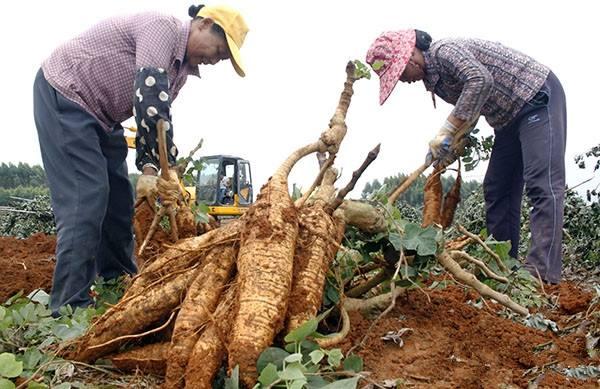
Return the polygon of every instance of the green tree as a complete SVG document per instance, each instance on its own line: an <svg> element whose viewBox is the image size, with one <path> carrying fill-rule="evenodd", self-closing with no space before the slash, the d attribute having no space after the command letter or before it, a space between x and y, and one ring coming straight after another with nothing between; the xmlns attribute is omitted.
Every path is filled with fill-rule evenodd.
<svg viewBox="0 0 600 389"><path fill-rule="evenodd" d="M45 173L42 167L38 165L31 166L25 163L20 162L16 165L12 163L4 163L0 164L0 188L10 189L20 187L45 187L47 186Z"/></svg>

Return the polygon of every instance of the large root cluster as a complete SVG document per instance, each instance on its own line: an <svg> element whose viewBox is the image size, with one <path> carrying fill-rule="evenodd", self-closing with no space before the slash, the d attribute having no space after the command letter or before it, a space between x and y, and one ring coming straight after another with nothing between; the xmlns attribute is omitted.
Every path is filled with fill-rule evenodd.
<svg viewBox="0 0 600 389"><path fill-rule="evenodd" d="M106 312L68 351L67 357L88 363L107 356L121 369L137 368L165 375L165 388L210 388L217 372L224 363L231 370L238 365L241 379L245 387L253 387L258 377L256 362L261 352L272 344L280 333L286 334L317 314L322 302L325 279L333 260L340 249L346 224L351 224L371 233L386 231L389 227L383 216L370 205L343 200L379 150L379 146L371 152L346 188L336 193L334 186L337 174L331 165L347 130L345 120L356 79L353 63L346 67L346 79L338 106L327 128L316 142L299 149L289 156L260 191L257 200L241 218L205 233L170 244L166 251L151 242L146 248L156 256L133 281L121 301ZM295 203L289 195L287 177L298 160L316 152L329 155L311 189ZM365 293L356 292L342 299L340 309L344 324L340 333L321 342L323 348L340 341L351 328L346 310L384 309L398 296L399 290L392 287L391 291L366 299L357 299ZM457 262L459 250L443 250L437 260L460 281L522 313L523 308L479 282L473 275L463 270ZM450 223L453 212L443 210L444 204L455 207L460 181L443 202L440 187L435 181L427 185L435 190L429 201L434 206L428 223ZM378 280L365 291L396 276L397 271L381 271ZM139 220L136 229L144 236L144 225ZM433 175L439 180L439 171Z"/></svg>
<svg viewBox="0 0 600 389"><path fill-rule="evenodd" d="M346 70L346 79L339 103L327 129L316 142L299 149L286 160L261 190L257 200L241 218L200 236L181 240L159 255L135 278L121 301L100 317L68 353L70 358L87 362L109 355L118 367L147 367L165 374L165 387L209 388L217 371L225 359L230 369L239 365L241 380L251 388L257 380L256 362L261 352L273 343L275 336L284 329L292 330L304 321L315 316L321 304L323 286L328 268L340 245L344 229L343 219L332 215L340 201L332 195L336 173L320 174L314 195L295 204L289 195L287 178L294 164L303 157L316 152L327 153L332 162L346 133L345 118L356 79L353 63L349 63ZM140 348L118 353L122 345L136 342L143 344ZM162 367L156 354L162 355L165 362Z"/></svg>

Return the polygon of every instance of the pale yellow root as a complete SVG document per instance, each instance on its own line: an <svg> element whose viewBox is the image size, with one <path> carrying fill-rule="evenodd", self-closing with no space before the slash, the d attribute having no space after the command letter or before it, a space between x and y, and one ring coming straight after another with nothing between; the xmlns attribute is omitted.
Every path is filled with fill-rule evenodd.
<svg viewBox="0 0 600 389"><path fill-rule="evenodd" d="M234 323L229 351L229 368L239 365L241 380L247 387L253 387L257 379L256 362L261 352L272 344L275 334L282 329L291 285L295 246L298 233L298 216L288 192L287 178L291 170L298 160L313 152L327 152L331 155L336 154L347 131L345 118L353 92L352 86L355 80L353 63L349 62L346 68L346 79L337 109L330 122L328 129L321 134L318 142L298 149L287 158L262 190L257 201L246 214L249 220L244 226L238 260L238 268L240 283L239 310Z"/></svg>
<svg viewBox="0 0 600 389"><path fill-rule="evenodd" d="M323 338L319 338L315 339L316 343L323 348L330 348L342 342L348 334L350 330L351 325L349 316L347 311L342 304L341 310L342 322L342 328L339 332L332 334L328 335Z"/></svg>
<svg viewBox="0 0 600 389"><path fill-rule="evenodd" d="M229 355L229 369L239 365L241 379L247 387L252 387L257 379L256 362L261 352L272 343L276 334L282 329L291 286L294 252L298 231L298 219L297 212L289 196L286 183L269 183L262 189L258 200L247 212L249 221L243 230L237 264L240 283L239 298L239 310L233 326Z"/></svg>
<svg viewBox="0 0 600 389"><path fill-rule="evenodd" d="M106 357L112 362L114 366L123 371L140 371L146 374L164 375L166 367L166 363L167 353L170 345L167 341L162 343L151 344L136 348L114 355Z"/></svg>
<svg viewBox="0 0 600 389"><path fill-rule="evenodd" d="M333 219L323 208L316 204L312 206L305 206L300 211L300 234L297 242L294 263L294 274L289 304L286 334L299 326L304 322L315 317L322 303L323 287L328 269L335 256L342 239L344 225L342 221Z"/></svg>
<svg viewBox="0 0 600 389"><path fill-rule="evenodd" d="M145 294L136 296L127 300L123 300L109 310L93 324L86 334L78 340L79 348L70 358L78 361L91 362L117 349L123 342L111 342L113 339L138 333L160 320L168 317L173 310L177 308L183 299L190 284L197 274L197 269L181 274L179 274L148 290Z"/></svg>
<svg viewBox="0 0 600 389"><path fill-rule="evenodd" d="M209 321L224 288L230 277L233 270L235 258L237 254L237 245L213 246L206 258L207 264L203 268L191 285L179 312L171 340L171 345L168 355L168 360L164 388L179 388L184 386L184 376L189 357L198 338L201 330Z"/></svg>
<svg viewBox="0 0 600 389"><path fill-rule="evenodd" d="M340 210L343 211L345 223L368 233L375 233L387 231L387 224L385 214L369 203L351 200L345 200L340 207Z"/></svg>
<svg viewBox="0 0 600 389"><path fill-rule="evenodd" d="M391 301L407 290L404 288L396 287L393 292L390 292L366 299L346 298L344 299L343 306L348 312L353 311L359 311L364 314L370 314L374 311L384 309L390 305Z"/></svg>
<svg viewBox="0 0 600 389"><path fill-rule="evenodd" d="M437 256L437 258L440 264L457 279L461 282L471 287L481 294L481 296L493 299L499 303L519 314L525 316L529 314L528 309L514 302L506 295L496 291L481 282L472 274L462 269L458 263L454 261L448 252L444 251Z"/></svg>
<svg viewBox="0 0 600 389"><path fill-rule="evenodd" d="M212 320L207 325L195 344L185 372L185 387L191 389L211 389L214 378L225 358L226 354L226 344L223 342L228 338L236 311L237 285L234 283L224 294L215 311Z"/></svg>
<svg viewBox="0 0 600 389"><path fill-rule="evenodd" d="M136 276L123 297L124 300L141 293L145 293L146 288L156 281L175 272L184 270L192 266L200 264L203 260L205 255L213 246L228 242L232 243L238 240L241 227L242 221L239 219L227 224L220 228L210 231L203 235L181 240L175 244L147 267L145 268L143 272Z"/></svg>

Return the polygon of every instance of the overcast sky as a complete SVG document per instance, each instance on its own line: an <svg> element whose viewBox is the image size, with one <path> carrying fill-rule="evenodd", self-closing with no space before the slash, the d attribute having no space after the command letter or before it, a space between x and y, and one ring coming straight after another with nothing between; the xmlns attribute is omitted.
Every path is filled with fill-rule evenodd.
<svg viewBox="0 0 600 389"><path fill-rule="evenodd" d="M475 37L498 41L524 52L550 67L560 79L566 92L568 109L567 182L572 186L593 174L576 169L572 157L600 142L598 103L600 57L597 40L600 36L598 13L592 10L593 2L535 1L504 0L499 2L467 1L303 1L231 0L225 3L240 9L250 28L242 51L247 77L239 79L228 61L212 66L201 66L201 80L191 76L172 106L175 142L184 156L204 137L204 146L198 155L232 154L251 160L255 187L263 184L285 157L298 147L314 141L326 127L336 105L343 84L345 63L350 59L364 59L366 50L377 35L385 30L416 28L429 32L434 39L446 37ZM188 1L145 0L59 1L7 1L0 15L2 93L0 99L3 114L0 162L42 164L32 112L32 82L41 62L60 44L107 17L155 9L187 21ZM344 171L342 182L346 182L370 149L381 141L381 154L360 181L354 193L357 197L366 182L401 172L408 173L420 165L425 155L427 142L432 138L452 108L439 99L435 111L422 83L400 84L382 108L378 103L378 79L375 74L372 79L355 83L355 94L347 117L348 133L335 164ZM317 172L316 158L310 157L293 171L289 180L307 188ZM483 179L486 169L482 167L466 175L467 179ZM485 136L492 133L482 118L478 126ZM130 171L135 171L132 150L128 158Z"/></svg>

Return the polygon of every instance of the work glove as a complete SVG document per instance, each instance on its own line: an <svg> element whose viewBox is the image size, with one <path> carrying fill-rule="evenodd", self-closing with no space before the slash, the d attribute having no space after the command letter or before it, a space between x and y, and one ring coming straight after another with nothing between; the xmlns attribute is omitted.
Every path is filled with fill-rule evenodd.
<svg viewBox="0 0 600 389"><path fill-rule="evenodd" d="M136 190L136 203L146 200L153 209L156 201L158 176L147 174L143 174L137 179Z"/></svg>
<svg viewBox="0 0 600 389"><path fill-rule="evenodd" d="M166 179L162 177L162 174L158 179L157 188L158 194L163 205L168 206L172 205L175 206L177 205L181 194L179 182L179 178L177 174L176 169L170 169L168 172L168 178Z"/></svg>
<svg viewBox="0 0 600 389"><path fill-rule="evenodd" d="M426 164L431 164L433 161L436 166L440 162L446 165L447 162L452 162L453 157L450 148L458 131L457 127L447 120L445 122L436 135L429 143L429 150L426 157Z"/></svg>

